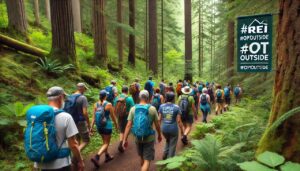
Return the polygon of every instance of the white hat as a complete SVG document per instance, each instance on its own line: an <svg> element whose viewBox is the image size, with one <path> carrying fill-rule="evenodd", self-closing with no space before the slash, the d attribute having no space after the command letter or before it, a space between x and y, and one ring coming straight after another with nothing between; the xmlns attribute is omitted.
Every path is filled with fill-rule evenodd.
<svg viewBox="0 0 300 171"><path fill-rule="evenodd" d="M186 86L182 88L181 91L183 94L187 94L188 96L193 90L188 86Z"/></svg>

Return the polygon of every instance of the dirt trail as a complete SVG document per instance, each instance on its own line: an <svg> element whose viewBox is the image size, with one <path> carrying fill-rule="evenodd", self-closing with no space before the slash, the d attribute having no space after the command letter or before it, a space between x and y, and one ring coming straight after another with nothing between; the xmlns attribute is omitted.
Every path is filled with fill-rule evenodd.
<svg viewBox="0 0 300 171"><path fill-rule="evenodd" d="M129 145L127 149L123 154L119 153L117 149L119 144L119 142L115 142L110 145L108 150L110 154L114 156L114 160L113 160L108 163L104 163L104 154L100 160L100 168L96 169L93 164L90 160L90 158L85 159L85 161L86 171L92 171L96 170L107 171L139 171L140 169L140 160L138 155L137 154L133 136L131 134L128 140L128 145ZM154 171L157 170L157 165L156 167L155 162L162 159L163 151L163 150L165 143L164 138L161 143L155 143L155 160L151 162L150 167L150 171ZM178 140L176 153L179 153L184 147L181 141L179 140ZM202 117L199 117L197 121L193 124L193 130L195 129L195 125L200 124L202 120ZM211 120L211 118L215 115L209 115L207 120ZM95 155L93 153L93 155L91 157Z"/></svg>

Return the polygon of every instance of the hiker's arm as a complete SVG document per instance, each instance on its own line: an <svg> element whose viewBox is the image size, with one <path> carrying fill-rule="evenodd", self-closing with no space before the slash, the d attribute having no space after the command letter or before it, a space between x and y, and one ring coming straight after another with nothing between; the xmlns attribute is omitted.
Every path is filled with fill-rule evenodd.
<svg viewBox="0 0 300 171"><path fill-rule="evenodd" d="M91 127L88 114L88 107L83 107L83 115L86 121L87 121L88 129L90 130Z"/></svg>
<svg viewBox="0 0 300 171"><path fill-rule="evenodd" d="M161 142L162 138L161 132L160 125L158 121L159 120L155 120L154 122L156 130L157 130L158 136L158 141Z"/></svg>
<svg viewBox="0 0 300 171"><path fill-rule="evenodd" d="M79 163L75 163L79 166L78 167L83 170L84 166L84 162L79 149L79 145L76 139L75 135L71 137L70 137L67 139L70 150L71 149L73 156L78 160L75 160Z"/></svg>
<svg viewBox="0 0 300 171"><path fill-rule="evenodd" d="M125 129L123 142L126 142L128 138L130 130L131 130L132 126L132 121L130 120L129 119Z"/></svg>
<svg viewBox="0 0 300 171"><path fill-rule="evenodd" d="M194 115L194 116L197 121L197 111L195 107L195 105L196 104L192 103L192 108Z"/></svg>
<svg viewBox="0 0 300 171"><path fill-rule="evenodd" d="M91 128L90 132L92 130L95 122L95 119L96 107L97 109L96 104L94 104L93 112L93 116L91 124L91 127L90 130Z"/></svg>
<svg viewBox="0 0 300 171"><path fill-rule="evenodd" d="M109 108L112 120L113 121L116 128L118 131L118 124L117 123L115 114L114 109L112 105L113 104L108 104L108 106L110 109Z"/></svg>
<svg viewBox="0 0 300 171"><path fill-rule="evenodd" d="M181 118L181 115L177 115L177 122L180 129L182 136L184 132L182 121Z"/></svg>

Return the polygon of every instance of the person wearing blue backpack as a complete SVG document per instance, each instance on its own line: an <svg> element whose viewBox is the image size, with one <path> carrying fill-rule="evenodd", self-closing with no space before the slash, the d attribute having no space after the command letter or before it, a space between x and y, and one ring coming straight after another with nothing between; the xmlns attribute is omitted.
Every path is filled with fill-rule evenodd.
<svg viewBox="0 0 300 171"><path fill-rule="evenodd" d="M216 109L215 111L217 116L220 112L222 115L223 110L224 96L224 91L222 90L222 86L219 84L216 85L217 90L215 91L216 103Z"/></svg>
<svg viewBox="0 0 300 171"><path fill-rule="evenodd" d="M182 136L183 134L183 127L181 119L181 112L179 106L173 103L175 96L174 92L170 92L166 93L166 103L160 106L159 111L159 120L160 124L162 121L161 128L162 132L166 140L166 142L163 155L163 160L170 158L175 156L177 142L178 140L178 125Z"/></svg>
<svg viewBox="0 0 300 171"><path fill-rule="evenodd" d="M25 151L28 158L35 163L38 168L42 170L67 171L71 171L71 165L72 161L70 156L71 152L76 162L72 164L80 171L84 171L84 162L80 152L78 143L76 139L76 134L78 134L78 130L72 117L69 113L64 112L62 109L64 105L64 101L66 94L62 88L55 86L48 89L47 94L48 101L48 105L37 105L30 108L26 113L27 126L24 133L24 141Z"/></svg>
<svg viewBox="0 0 300 171"><path fill-rule="evenodd" d="M232 93L230 84L226 84L228 85L224 87L224 97L225 101L224 110L225 111L229 110L229 106L231 102L231 95Z"/></svg>
<svg viewBox="0 0 300 171"><path fill-rule="evenodd" d="M154 93L154 88L155 84L152 80L152 79L151 75L148 80L147 80L145 84L144 89L148 91L149 95L149 99L147 100L151 100Z"/></svg>
<svg viewBox="0 0 300 171"><path fill-rule="evenodd" d="M154 160L155 154L154 144L155 140L155 132L152 127L154 123L158 136L158 142L161 142L162 137L158 120L158 114L155 108L149 104L148 105L149 99L149 94L147 90L142 90L139 95L140 103L131 108L128 118L128 122L125 131L123 142L123 148L126 149L127 144L127 140L130 130L131 130L136 140L135 140L137 148L138 155L140 156L141 162L141 171L145 171L149 170L151 160Z"/></svg>
<svg viewBox="0 0 300 171"><path fill-rule="evenodd" d="M113 103L114 98L118 96L118 90L116 86L117 82L114 80L112 80L111 83L112 84L106 87L105 88L106 92L108 93L107 97L107 101L111 103Z"/></svg>
<svg viewBox="0 0 300 171"><path fill-rule="evenodd" d="M154 106L158 112L160 106L164 103L164 98L162 94L160 94L160 90L161 89L157 88L155 89L155 93L152 98L151 101L152 106Z"/></svg>
<svg viewBox="0 0 300 171"><path fill-rule="evenodd" d="M113 122L117 130L118 130L118 126L114 112L114 110L112 104L106 100L109 93L105 90L101 90L99 94L99 100L98 102L94 104L94 112L92 121L92 125L91 129L93 128L94 124L96 124L97 130L101 137L102 137L103 143L98 152L93 158L91 158L92 163L94 164L96 168L99 168L99 160L101 155L105 153L105 162L109 162L109 161L113 160L113 156L111 156L108 152L108 148L110 143L113 126Z"/></svg>
<svg viewBox="0 0 300 171"><path fill-rule="evenodd" d="M238 85L234 88L234 94L236 102L237 104L241 99L242 91L242 87L241 89L240 84L236 84Z"/></svg>
<svg viewBox="0 0 300 171"><path fill-rule="evenodd" d="M203 115L202 117L202 121L203 123L207 123L207 117L209 112L210 114L210 97L208 93L208 89L207 88L203 88L202 90L202 94L201 94L199 99L200 109L201 110Z"/></svg>

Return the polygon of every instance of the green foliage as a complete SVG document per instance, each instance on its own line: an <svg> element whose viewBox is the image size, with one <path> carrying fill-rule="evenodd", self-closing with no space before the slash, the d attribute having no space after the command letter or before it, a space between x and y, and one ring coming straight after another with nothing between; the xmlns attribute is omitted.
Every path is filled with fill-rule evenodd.
<svg viewBox="0 0 300 171"><path fill-rule="evenodd" d="M9 116L21 117L25 116L26 113L28 109L34 105L34 103L30 103L26 105L25 105L21 102L18 101L12 104L5 105L0 108L0 112L2 115Z"/></svg>
<svg viewBox="0 0 300 171"><path fill-rule="evenodd" d="M0 28L6 28L8 25L8 18L6 8L6 6L3 1L2 4L0 1Z"/></svg>
<svg viewBox="0 0 300 171"><path fill-rule="evenodd" d="M300 165L299 163L287 162L285 164L285 160L284 157L278 154L273 152L265 151L265 152L261 154L256 157L257 161L253 161L240 163L238 164L241 169L245 171L254 171L258 170L263 171L276 171L280 170L281 171L295 171L300 169Z"/></svg>
<svg viewBox="0 0 300 171"><path fill-rule="evenodd" d="M204 137L205 135L205 134L209 133L213 133L217 130L215 130L215 125L212 123L208 123L206 124L202 124L196 125L195 131L192 133L192 137L198 139L200 139Z"/></svg>
<svg viewBox="0 0 300 171"><path fill-rule="evenodd" d="M58 60L54 59L49 59L46 57L44 58L39 58L39 62L35 62L40 68L41 70L47 74L51 75L52 74L61 74L66 72L67 70L74 69L74 65L70 64L62 65Z"/></svg>

